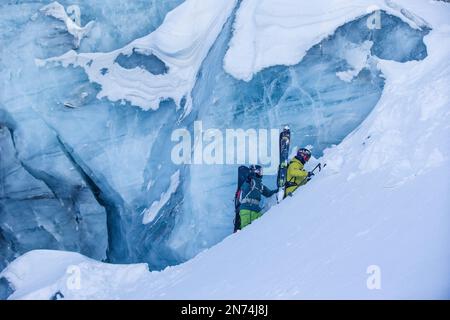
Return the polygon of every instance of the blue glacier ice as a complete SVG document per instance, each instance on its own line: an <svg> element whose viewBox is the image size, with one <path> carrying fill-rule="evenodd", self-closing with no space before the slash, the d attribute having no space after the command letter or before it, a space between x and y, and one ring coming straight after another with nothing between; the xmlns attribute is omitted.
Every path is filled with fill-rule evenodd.
<svg viewBox="0 0 450 320"><path fill-rule="evenodd" d="M89 84L82 70L56 69L40 70L34 62L34 58L46 58L61 54L73 48L73 42L61 21L38 14L39 10L48 0L0 5L0 24L3 30L0 40L0 64L2 85L0 100L1 149L0 160L0 269L4 268L7 262L32 249L43 248L78 251L97 259L114 261L115 252L123 258L128 257L127 242L123 240L123 229L128 227L126 219L108 219L125 211L131 220L131 209L124 205L122 199L129 193L139 194L141 185L133 189L134 181L122 189L110 187L104 176L117 177L117 184L133 178L127 171L134 171L137 177L144 171L147 159L138 141L147 147L154 138L149 132L159 130L149 119L153 116L139 109L116 105L96 99L97 86ZM78 1L83 19L97 21L91 37L83 40L80 50L112 50L154 30L162 21L166 13L182 1L137 1L127 4L114 1L93 3L89 1ZM169 114L169 108L163 108L158 118L163 125L167 117L177 117ZM85 163L92 159L105 169L105 173L94 165L88 167ZM78 153L90 156L85 159L77 153L77 141L85 150ZM118 175L113 174L117 167L126 170ZM65 6L75 3L64 1ZM141 141L137 139L138 132L142 137ZM127 19L134 22L125 25ZM136 162L142 160L142 167ZM68 133L62 135L57 130Z"/></svg>
<svg viewBox="0 0 450 320"><path fill-rule="evenodd" d="M31 249L44 248L78 251L91 257L116 263L147 262L151 269L159 269L182 262L220 241L233 231L233 200L237 166L176 165L171 162L171 133L178 128L186 128L193 133L193 122L200 119L207 128L279 128L286 124L291 125L294 146L312 145L315 158L321 156L324 149L338 143L355 129L369 114L381 96L385 78L376 65L376 59L389 59L401 62L424 59L427 55L423 38L429 30L414 29L397 17L382 13L383 27L379 30L368 30L365 16L342 26L332 35L311 48L299 64L292 66L274 66L259 72L249 83L235 79L223 71L222 63L231 38L235 12L230 17L203 64L193 91L193 112L180 122L182 112L171 99L162 102L159 110L145 111L129 104L96 99L99 86L91 83L81 68L47 67L39 68L33 60L57 56L73 49L73 42L60 21L37 14L46 1L19 2L0 5L0 51L1 84L0 102L0 271L10 260ZM79 52L102 52L116 49L158 28L167 12L183 1L146 1L120 2L111 0L98 2L84 1L60 1L65 7L77 3L81 9L83 25L93 19L96 24L90 36L82 41ZM130 56L121 56L118 62L126 68L143 66L155 75L166 72L164 63L158 59L134 53ZM142 213L161 197L171 183L170 179L177 172L181 173L179 186L151 223L142 225ZM276 179L269 175L264 182L273 187ZM362 63L357 68L352 58L356 55L357 61Z"/></svg>
<svg viewBox="0 0 450 320"><path fill-rule="evenodd" d="M135 51L129 56L123 55L124 54L119 55L116 61L118 64L127 69L131 69L139 67L146 70L155 75L167 73L168 69L164 62L154 55L149 55L151 56L141 54Z"/></svg>

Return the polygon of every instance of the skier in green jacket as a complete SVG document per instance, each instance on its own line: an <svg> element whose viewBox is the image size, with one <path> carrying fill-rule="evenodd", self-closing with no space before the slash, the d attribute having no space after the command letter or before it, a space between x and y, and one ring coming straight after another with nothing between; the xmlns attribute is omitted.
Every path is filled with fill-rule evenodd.
<svg viewBox="0 0 450 320"><path fill-rule="evenodd" d="M258 165L251 165L250 168L250 173L247 179L242 186L239 198L240 208L239 206L240 224L241 229L247 226L257 219L262 216L260 203L263 196L270 197L279 191L277 190L271 190L262 184L263 171L262 167Z"/></svg>

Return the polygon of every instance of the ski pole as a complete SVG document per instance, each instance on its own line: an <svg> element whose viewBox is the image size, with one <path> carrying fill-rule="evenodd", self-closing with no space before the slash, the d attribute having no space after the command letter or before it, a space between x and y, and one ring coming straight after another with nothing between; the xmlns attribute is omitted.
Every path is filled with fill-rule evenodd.
<svg viewBox="0 0 450 320"><path fill-rule="evenodd" d="M320 173L324 167L325 168L327 165L328 164L324 164L323 167L321 163L320 163L310 172L314 173L318 168Z"/></svg>
<svg viewBox="0 0 450 320"><path fill-rule="evenodd" d="M310 172L314 173L315 171L315 170L319 169L319 174L322 170L322 169L326 167L327 166L326 162L322 167L322 164L320 163Z"/></svg>

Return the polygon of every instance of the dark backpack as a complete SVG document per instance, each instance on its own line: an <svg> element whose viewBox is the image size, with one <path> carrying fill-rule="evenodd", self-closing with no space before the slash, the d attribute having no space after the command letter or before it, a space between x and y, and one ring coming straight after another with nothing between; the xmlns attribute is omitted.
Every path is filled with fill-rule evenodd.
<svg viewBox="0 0 450 320"><path fill-rule="evenodd" d="M248 178L250 174L250 168L249 168L245 166L240 166L238 170L238 182L237 189L235 195L235 211L234 228L234 232L236 232L241 229L241 224L239 212L240 212L240 203L239 201L242 190L241 191L242 186L244 183Z"/></svg>

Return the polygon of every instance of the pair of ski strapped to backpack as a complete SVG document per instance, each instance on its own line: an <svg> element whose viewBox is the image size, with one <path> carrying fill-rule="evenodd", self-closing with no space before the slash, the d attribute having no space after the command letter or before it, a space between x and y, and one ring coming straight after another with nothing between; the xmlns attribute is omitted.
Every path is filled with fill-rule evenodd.
<svg viewBox="0 0 450 320"><path fill-rule="evenodd" d="M289 163L289 153L290 147L291 133L290 129L287 125L280 134L279 143L279 162L280 162L278 171L277 184L279 191L277 195L277 202L279 203L283 200L285 192L287 179L287 174Z"/></svg>
<svg viewBox="0 0 450 320"><path fill-rule="evenodd" d="M302 185L305 181L309 181L311 179L310 175L298 184L291 181L287 181L287 173L289 165L289 155L290 147L291 133L290 129L287 125L280 134L279 145L280 155L279 153L280 161L277 183L279 190L277 197L278 204L284 199L286 189L293 186L298 186ZM313 173L319 168L319 172L327 165L325 164L323 165L320 163L315 166L315 168L310 172Z"/></svg>
<svg viewBox="0 0 450 320"><path fill-rule="evenodd" d="M237 189L235 195L235 211L234 228L234 232L241 229L239 228L241 227L240 214L241 197L242 189L241 191L242 186L246 180L247 180L250 173L250 168L249 168L245 166L240 166L238 170L238 182Z"/></svg>

